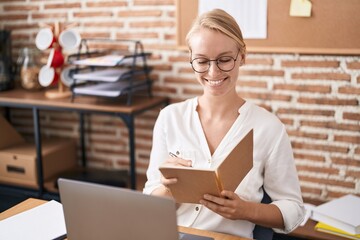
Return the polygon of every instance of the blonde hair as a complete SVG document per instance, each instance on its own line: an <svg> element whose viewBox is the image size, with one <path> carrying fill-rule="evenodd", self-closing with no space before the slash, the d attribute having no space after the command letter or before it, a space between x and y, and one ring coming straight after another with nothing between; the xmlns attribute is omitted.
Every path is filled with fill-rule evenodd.
<svg viewBox="0 0 360 240"><path fill-rule="evenodd" d="M246 45L243 39L242 33L239 26L236 21L233 17L223 10L219 9L215 9L202 14L197 17L194 21L191 28L188 33L186 37L186 43L191 51L189 42L193 34L197 32L202 28L210 29L221 32L235 41L237 46L239 49L241 55L245 55L246 51Z"/></svg>

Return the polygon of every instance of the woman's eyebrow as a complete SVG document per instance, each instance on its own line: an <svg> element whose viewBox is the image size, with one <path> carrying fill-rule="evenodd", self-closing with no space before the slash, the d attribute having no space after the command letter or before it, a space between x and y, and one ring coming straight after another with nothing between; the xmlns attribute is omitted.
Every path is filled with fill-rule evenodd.
<svg viewBox="0 0 360 240"><path fill-rule="evenodd" d="M233 55L233 51L226 51L224 52L223 52L217 55L216 58L220 56L231 56L232 53ZM206 54L192 54L193 57L200 57L209 58Z"/></svg>

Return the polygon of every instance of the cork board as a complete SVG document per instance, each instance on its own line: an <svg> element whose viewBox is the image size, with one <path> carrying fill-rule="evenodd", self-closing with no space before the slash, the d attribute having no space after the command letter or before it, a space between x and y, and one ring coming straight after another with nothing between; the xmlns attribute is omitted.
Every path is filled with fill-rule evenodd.
<svg viewBox="0 0 360 240"><path fill-rule="evenodd" d="M360 4L360 0L330 0L312 1L312 12L310 18L298 17L289 16L290 0L268 0L268 15L267 28L268 34L267 39L245 39L248 52L281 53L323 54L331 54L360 55L360 13L359 15ZM198 0L177 0L177 43L180 48L186 48L185 37L190 27L193 20L197 15L198 7Z"/></svg>

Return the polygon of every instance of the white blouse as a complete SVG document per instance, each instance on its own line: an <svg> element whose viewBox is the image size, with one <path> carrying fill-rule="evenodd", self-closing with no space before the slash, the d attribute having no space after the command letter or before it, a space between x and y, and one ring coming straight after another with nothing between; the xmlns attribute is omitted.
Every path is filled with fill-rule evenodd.
<svg viewBox="0 0 360 240"><path fill-rule="evenodd" d="M155 189L161 186L160 180L161 174L158 168L169 157L168 152L176 153L179 157L192 160L193 168L203 168L214 169L230 152L245 135L252 129L254 130L253 139L254 143L253 158L253 167L234 192L244 200L256 202L261 202L263 195L263 187L273 202L281 211L285 225L285 229L273 229L278 232L287 233L295 229L302 221L304 214L303 202L291 146L284 126L275 115L249 102L245 102L239 110L238 117L213 154L211 155L196 109L198 102L197 97L180 103L169 105L161 111L155 125L153 135L153 143L147 175L148 180L145 185L143 192L149 195ZM177 211L178 225L183 226L226 233L243 237L252 238L252 232L255 225L249 221L227 219L213 212L200 204L187 204L181 204Z"/></svg>

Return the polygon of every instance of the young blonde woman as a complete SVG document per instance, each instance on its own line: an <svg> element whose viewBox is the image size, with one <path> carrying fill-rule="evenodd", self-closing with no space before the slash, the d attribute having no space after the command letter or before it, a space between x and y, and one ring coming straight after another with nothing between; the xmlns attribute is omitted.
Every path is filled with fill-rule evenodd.
<svg viewBox="0 0 360 240"><path fill-rule="evenodd" d="M304 213L302 198L291 146L284 126L274 115L239 96L236 91L239 69L245 62L246 47L239 27L234 19L224 11L216 9L198 16L186 38L189 49L190 62L195 74L196 79L203 88L202 95L182 102L170 105L161 111L154 127L153 144L144 192L152 195L172 197L171 193L167 187L178 179L165 179L158 170L159 166L165 162L176 165L182 165L195 168L212 168L228 155L238 142L253 128L254 137L253 167L234 192L224 190L221 198L206 194L198 204L179 204L177 212L179 225L189 227L221 232L244 237L252 238L254 226L259 225L271 228L278 232L287 233L293 230L301 223ZM264 194L264 189L272 200L271 204L261 204ZM177 158L169 157L168 152L177 153Z"/></svg>

